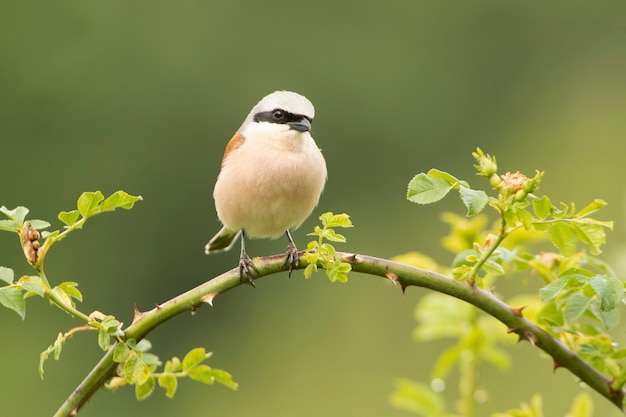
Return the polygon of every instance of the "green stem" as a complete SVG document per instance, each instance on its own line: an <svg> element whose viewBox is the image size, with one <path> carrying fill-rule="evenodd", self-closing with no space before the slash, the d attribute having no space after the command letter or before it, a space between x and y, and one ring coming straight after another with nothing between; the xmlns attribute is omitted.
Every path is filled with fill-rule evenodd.
<svg viewBox="0 0 626 417"><path fill-rule="evenodd" d="M61 298L53 290L50 286L49 282L43 270L39 270L39 275L42 280L44 287L44 296L50 301L62 310L77 318L81 319L87 323L90 321L89 316L83 313L71 305L69 305Z"/></svg>
<svg viewBox="0 0 626 417"><path fill-rule="evenodd" d="M479 270L499 246L508 235L510 233L506 231L504 218L503 218L501 231L497 238L490 246L487 251L485 251L474 265L468 274L468 280L471 284L474 282Z"/></svg>
<svg viewBox="0 0 626 417"><path fill-rule="evenodd" d="M337 252L337 257L351 264L353 271L385 278L401 285L403 291L410 286L417 286L443 293L470 303L505 324L511 332L518 334L521 340L526 340L550 355L558 366L567 369L587 385L606 398L623 412L622 402L626 393L623 389L615 390L611 388L611 379L601 373L540 327L522 316L520 309L511 307L499 299L492 293L437 273L374 257ZM124 332L125 338L139 341L151 331L171 318L185 312L194 311L204 304L211 304L216 297L231 289L241 285L238 268L220 275L144 313L138 313L134 321ZM83 381L78 386L56 412L55 417L74 416L86 401L115 373L116 364L113 360L113 346ZM256 279L287 270L283 265L284 255L278 255L254 259L259 272ZM304 258L300 257L299 268L305 268L308 264Z"/></svg>

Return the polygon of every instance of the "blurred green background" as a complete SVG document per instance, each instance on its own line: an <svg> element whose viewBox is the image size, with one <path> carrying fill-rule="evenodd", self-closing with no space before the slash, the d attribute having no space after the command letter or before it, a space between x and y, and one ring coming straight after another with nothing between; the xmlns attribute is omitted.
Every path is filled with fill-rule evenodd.
<svg viewBox="0 0 626 417"><path fill-rule="evenodd" d="M1 0L0 5L0 147L3 174L0 205L29 207L33 218L55 220L59 211L72 209L80 192L100 189L107 194L119 189L145 197L134 209L95 218L52 251L46 266L52 282L78 281L85 297L83 311L102 310L130 323L134 302L143 311L236 265L238 251L207 257L202 247L219 227L211 195L225 145L253 105L266 93L286 88L306 95L317 107L313 135L326 156L330 179L315 214L293 236L302 249L318 214L325 211L348 212L356 225L340 249L386 257L417 249L447 264L452 256L440 249L439 239L447 229L437 218L440 210L464 211L459 201L452 197L433 207L420 207L405 201L405 186L413 175L436 166L481 188L487 184L473 173L471 153L477 146L498 157L501 172L547 170L541 189L555 200L573 201L582 206L595 197L610 202L602 218L617 220L604 254L625 273L624 142L626 135L626 2L617 0L508 2L504 1L315 1L83 1L19 2ZM332 284L321 274L306 282L299 271L288 281L286 274L260 280L256 290L244 285L192 315L176 317L149 336L163 359L202 345L215 353L209 364L230 371L240 384L239 392L183 381L174 401L157 391L147 402L135 402L132 390L98 393L82 411L81 416L139 415L168 416L405 416L409 413L391 408L388 397L398 376L427 382L433 360L446 343L416 344L411 340L413 308L424 290L410 288L405 296L384 280L354 274L347 285ZM102 355L91 336L79 334L65 346L60 362L49 361L43 382L37 376L38 355L63 331L78 323L40 299L30 299L24 323L12 311L0 310L3 337L0 346L0 416L49 416ZM516 406L538 390L544 393L547 416L563 416L577 390L575 379L562 369L553 374L551 362L525 343L509 348L516 364L504 374L486 366L480 375L490 397L479 409L480 416ZM0 265L15 267L17 274L30 274L14 235L0 234ZM283 252L285 241L251 241L248 250L253 256ZM596 396L596 415L619 416L619 412ZM457 393L451 380L450 401Z"/></svg>

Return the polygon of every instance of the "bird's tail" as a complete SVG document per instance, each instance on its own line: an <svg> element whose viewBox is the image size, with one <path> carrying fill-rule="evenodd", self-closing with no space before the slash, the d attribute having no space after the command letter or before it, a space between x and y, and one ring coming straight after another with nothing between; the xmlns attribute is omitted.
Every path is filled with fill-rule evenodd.
<svg viewBox="0 0 626 417"><path fill-rule="evenodd" d="M223 227L207 244L205 247L205 253L208 254L231 250L230 249L234 244L241 231L234 231L225 227Z"/></svg>

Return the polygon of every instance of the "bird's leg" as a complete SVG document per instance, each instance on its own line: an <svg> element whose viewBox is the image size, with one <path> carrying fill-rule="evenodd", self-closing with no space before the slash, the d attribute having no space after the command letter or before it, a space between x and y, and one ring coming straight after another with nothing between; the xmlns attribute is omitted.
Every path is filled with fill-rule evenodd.
<svg viewBox="0 0 626 417"><path fill-rule="evenodd" d="M250 258L247 254L245 248L245 232L246 231L242 230L241 237L241 252L239 264L239 274L240 282L243 281L243 276L244 271L250 284L255 288L252 271L253 269L258 275L258 270Z"/></svg>
<svg viewBox="0 0 626 417"><path fill-rule="evenodd" d="M288 230L287 229L286 234L289 241L285 255L283 266L288 266L288 275L290 279L293 268L295 267L297 268L299 264L299 259L298 250Z"/></svg>

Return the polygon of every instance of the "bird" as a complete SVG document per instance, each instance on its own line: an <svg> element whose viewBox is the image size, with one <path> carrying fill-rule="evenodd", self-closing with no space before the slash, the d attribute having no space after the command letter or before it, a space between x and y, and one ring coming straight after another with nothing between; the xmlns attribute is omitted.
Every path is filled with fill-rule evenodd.
<svg viewBox="0 0 626 417"><path fill-rule="evenodd" d="M205 247L205 253L210 254L229 250L241 235L241 248L239 264L239 277L242 282L244 273L251 285L255 286L253 272L259 272L245 250L245 238L265 238L276 239L285 234L288 240L283 266L287 266L289 278L298 264L298 250L289 231L299 227L310 215L318 203L327 179L327 169L325 159L310 133L315 113L314 105L305 96L289 91L275 91L261 99L252 109L240 127L227 144L213 193L217 215L223 226Z"/></svg>

